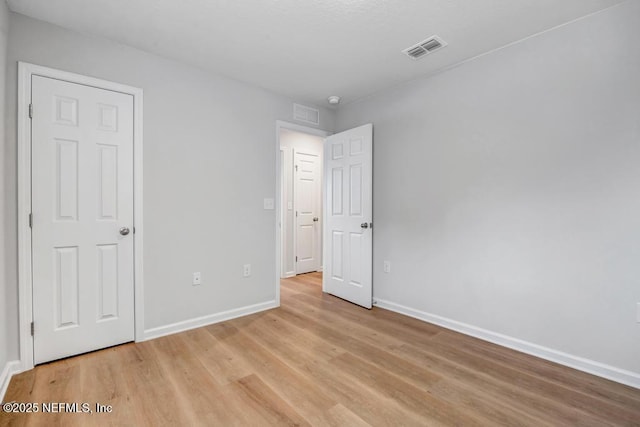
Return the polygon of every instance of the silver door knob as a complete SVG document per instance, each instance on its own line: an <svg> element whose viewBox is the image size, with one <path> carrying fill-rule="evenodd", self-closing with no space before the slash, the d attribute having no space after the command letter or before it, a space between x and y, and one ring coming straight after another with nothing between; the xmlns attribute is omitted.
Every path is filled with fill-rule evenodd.
<svg viewBox="0 0 640 427"><path fill-rule="evenodd" d="M366 223L362 223L361 226L361 228L365 229L369 228L369 224L365 222Z"/></svg>
<svg viewBox="0 0 640 427"><path fill-rule="evenodd" d="M125 236L129 234L130 233L130 229L127 227L121 227L119 231L121 235Z"/></svg>
<svg viewBox="0 0 640 427"><path fill-rule="evenodd" d="M314 217L313 220L313 222L318 222L319 220L319 218L318 217Z"/></svg>

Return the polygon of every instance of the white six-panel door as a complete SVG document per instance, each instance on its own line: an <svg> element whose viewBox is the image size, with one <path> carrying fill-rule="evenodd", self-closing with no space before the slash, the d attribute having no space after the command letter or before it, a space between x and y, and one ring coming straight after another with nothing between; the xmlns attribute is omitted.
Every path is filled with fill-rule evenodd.
<svg viewBox="0 0 640 427"><path fill-rule="evenodd" d="M371 308L372 302L372 125L369 124L330 136L326 139L324 156L325 168L325 223L323 288L327 292L367 308Z"/></svg>
<svg viewBox="0 0 640 427"><path fill-rule="evenodd" d="M32 82L32 208L33 218L32 241L34 347L34 362L40 363L134 340L133 213L133 96L125 94L33 75Z"/></svg>
<svg viewBox="0 0 640 427"><path fill-rule="evenodd" d="M301 152L294 152L294 198L296 237L296 274L308 273L319 270L321 264L320 260L321 248L321 213L321 162L318 155Z"/></svg>

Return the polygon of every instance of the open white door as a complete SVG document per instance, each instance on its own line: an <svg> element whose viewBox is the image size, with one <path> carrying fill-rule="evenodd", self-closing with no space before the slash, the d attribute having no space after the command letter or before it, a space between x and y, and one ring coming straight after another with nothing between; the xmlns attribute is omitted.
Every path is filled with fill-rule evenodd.
<svg viewBox="0 0 640 427"><path fill-rule="evenodd" d="M326 139L324 156L325 170L325 192L324 263L323 286L324 291L367 308L372 307L372 130L372 125L368 124L330 136Z"/></svg>
<svg viewBox="0 0 640 427"><path fill-rule="evenodd" d="M133 96L126 94L39 76L32 76L32 203L33 221L32 244L34 348L34 363L45 362L134 340L133 143Z"/></svg>

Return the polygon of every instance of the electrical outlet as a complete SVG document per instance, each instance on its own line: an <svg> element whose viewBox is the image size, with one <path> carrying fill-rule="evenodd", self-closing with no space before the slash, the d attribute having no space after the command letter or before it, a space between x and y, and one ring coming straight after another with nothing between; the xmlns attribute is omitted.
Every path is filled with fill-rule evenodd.
<svg viewBox="0 0 640 427"><path fill-rule="evenodd" d="M391 271L391 265L390 261L384 261L383 266L383 271L386 273L390 273Z"/></svg>
<svg viewBox="0 0 640 427"><path fill-rule="evenodd" d="M272 198L264 198L263 204L265 210L274 210L275 208L275 200Z"/></svg>
<svg viewBox="0 0 640 427"><path fill-rule="evenodd" d="M192 276L192 283L194 286L199 285L201 285L201 273L199 272L194 272Z"/></svg>
<svg viewBox="0 0 640 427"><path fill-rule="evenodd" d="M243 269L243 277L247 277L251 276L251 265L249 264L244 264Z"/></svg>

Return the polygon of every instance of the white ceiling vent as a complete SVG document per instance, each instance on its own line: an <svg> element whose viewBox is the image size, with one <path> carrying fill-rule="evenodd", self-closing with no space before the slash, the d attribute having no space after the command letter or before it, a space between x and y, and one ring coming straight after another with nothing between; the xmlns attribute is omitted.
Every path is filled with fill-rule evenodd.
<svg viewBox="0 0 640 427"><path fill-rule="evenodd" d="M447 46L447 43L438 36L433 36L408 48L403 50L402 52L410 57L415 60L425 56L428 54Z"/></svg>
<svg viewBox="0 0 640 427"><path fill-rule="evenodd" d="M295 120L311 124L319 125L319 110L314 108L309 107L294 103L294 107L293 116Z"/></svg>

